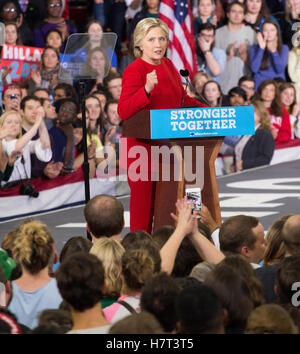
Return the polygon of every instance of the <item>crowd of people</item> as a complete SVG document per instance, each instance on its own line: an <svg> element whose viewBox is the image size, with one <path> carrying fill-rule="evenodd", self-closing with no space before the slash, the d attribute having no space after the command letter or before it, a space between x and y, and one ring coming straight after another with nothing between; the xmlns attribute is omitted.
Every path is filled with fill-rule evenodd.
<svg viewBox="0 0 300 354"><path fill-rule="evenodd" d="M92 198L84 207L84 216L91 241L85 236L70 237L58 254L51 232L45 223L31 218L26 220L4 236L0 251L0 333L49 334L242 334L298 334L300 329L299 288L300 254L300 214L285 215L274 222L264 236L264 228L257 217L243 215L231 216L218 226L206 206L196 216L186 198L178 200L174 208L175 227L168 225L162 226L151 234L141 230L124 234L124 208L121 202L113 196L103 194Z"/></svg>
<svg viewBox="0 0 300 354"><path fill-rule="evenodd" d="M77 54L82 62L82 74L91 77L86 82L84 99L80 95L80 87L68 67L62 64L68 38L78 32L77 23L69 19L68 0L48 0L44 2L5 0L0 3L0 20L5 24L5 44L22 45L43 48L39 70L32 70L30 75L20 81L14 81L10 67L1 67L2 115L0 119L0 162L1 185L8 188L19 180L41 177L52 178L70 173L83 167L84 159L81 99L86 103L88 161L90 178L100 175L108 166L119 169L120 141L122 135L122 122L118 113L118 103L121 94L123 70L135 59L132 40L137 23L147 17L159 17L160 0L110 1L88 1L91 15L84 29L89 38L84 48L77 48ZM299 77L300 53L299 22L300 8L299 1L286 0L284 8L281 1L253 0L237 1L200 0L191 2L196 50L197 71L188 90L190 96L203 103L216 107L255 105L255 136L230 136L225 138L220 153L232 157L232 163L226 173L269 164L277 145L300 137L300 94ZM117 33L115 49L106 45L104 31ZM16 127L14 131L9 131L13 120Z"/></svg>

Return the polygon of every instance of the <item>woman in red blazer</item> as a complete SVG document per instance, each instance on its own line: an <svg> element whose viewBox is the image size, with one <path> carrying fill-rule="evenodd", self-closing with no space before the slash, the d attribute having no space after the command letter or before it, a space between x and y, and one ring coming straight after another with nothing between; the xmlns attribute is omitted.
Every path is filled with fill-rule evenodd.
<svg viewBox="0 0 300 354"><path fill-rule="evenodd" d="M122 82L122 90L120 99L118 105L118 112L122 120L126 120L142 110L180 108L184 92L180 76L178 72L172 63L168 58L164 57L169 41L168 27L164 22L159 19L153 18L146 18L137 23L133 36L134 54L137 59L124 70ZM129 184L131 190L130 209L130 225L131 231L142 230L152 233L153 212L155 188L155 182L151 181L151 143L133 138L127 138L127 172ZM134 146L143 147L148 151L148 160L144 169L147 177L147 181L135 181L132 177L135 171L136 164L132 165L140 156L133 158L128 157L129 150ZM184 106L198 106L203 107L205 106L187 95L184 101Z"/></svg>

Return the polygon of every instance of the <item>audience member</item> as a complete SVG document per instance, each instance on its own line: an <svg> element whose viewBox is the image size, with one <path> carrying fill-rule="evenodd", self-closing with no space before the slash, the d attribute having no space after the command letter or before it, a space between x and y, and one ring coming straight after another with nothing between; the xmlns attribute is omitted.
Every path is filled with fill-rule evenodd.
<svg viewBox="0 0 300 354"><path fill-rule="evenodd" d="M237 86L229 90L228 94L229 104L231 106L243 106L247 105L247 95L245 91L241 88Z"/></svg>
<svg viewBox="0 0 300 354"><path fill-rule="evenodd" d="M265 250L264 228L256 217L243 215L236 215L238 216L233 216L226 219L221 226L219 234L220 250L226 254L240 254L245 257L248 262L255 268L258 268L260 263L263 258Z"/></svg>
<svg viewBox="0 0 300 354"><path fill-rule="evenodd" d="M55 28L54 29L50 29L46 34L45 39L45 45L46 47L49 46L54 48L61 53L64 51L63 40L62 32L59 30Z"/></svg>
<svg viewBox="0 0 300 354"><path fill-rule="evenodd" d="M300 252L299 234L300 224L300 216L298 213L287 218L283 226L282 232L282 236L283 244L285 248L285 252L284 257L288 257L298 255ZM264 288L264 296L267 303L274 303L276 300L274 289L276 274L279 267L282 262L271 265L264 266L256 270L259 278Z"/></svg>
<svg viewBox="0 0 300 354"><path fill-rule="evenodd" d="M117 301L120 296L122 285L122 279L121 275L122 269L122 257L125 251L124 247L117 241L106 237L102 237L94 243L91 249L90 248L90 253L96 255L101 261L103 265L105 274L105 287L103 297L101 301L102 307L103 309Z"/></svg>
<svg viewBox="0 0 300 354"><path fill-rule="evenodd" d="M61 11L63 3L62 0L46 0L47 17L37 24L34 30L34 43L36 47L44 48L45 46L46 34L52 29L57 29L61 32L64 44L67 39L69 35L77 32L77 31L72 22L61 17Z"/></svg>
<svg viewBox="0 0 300 354"><path fill-rule="evenodd" d="M246 0L245 2L246 10L244 22L245 24L250 26L257 32L261 32L262 30L262 26L266 20L270 19L278 24L279 26L278 22L275 17L271 15L269 9L267 5L266 0Z"/></svg>
<svg viewBox="0 0 300 354"><path fill-rule="evenodd" d="M49 276L49 263L51 262L54 250L54 241L46 225L38 221L33 221L22 225L19 230L18 234L14 243L13 252L14 259L21 265L22 271L21 277L12 282L12 299L8 307L9 310L17 316L19 322L27 326L32 329L37 326L38 313L45 309L54 309L58 307L62 300L59 292L57 288L57 284L55 279Z"/></svg>
<svg viewBox="0 0 300 354"><path fill-rule="evenodd" d="M225 334L242 334L246 328L248 316L249 316L254 307L253 301L249 287L243 276L236 270L230 266L223 264L219 264L214 270L208 274L204 284L212 288L217 294L221 302L221 307L226 310L225 327Z"/></svg>
<svg viewBox="0 0 300 354"><path fill-rule="evenodd" d="M73 171L73 166L75 155L75 139L73 133L73 129L72 122L76 119L78 112L78 105L76 101L71 98L64 98L66 99L61 99L56 102L55 105L57 116L56 125L52 127L49 131L49 135L51 136L51 146L53 154L53 159L54 163L61 162L63 165L61 169L60 174L66 174Z"/></svg>
<svg viewBox="0 0 300 354"><path fill-rule="evenodd" d="M255 135L244 135L237 143L234 148L235 164L235 169L238 171L261 166L269 164L273 156L275 145L271 130L270 118L267 110L261 101L253 101L254 109L254 113Z"/></svg>
<svg viewBox="0 0 300 354"><path fill-rule="evenodd" d="M178 320L178 332L181 334L225 334L225 326L226 318L225 311L218 295L215 290L208 286L200 283L184 288L178 295L176 301L176 305Z"/></svg>
<svg viewBox="0 0 300 354"><path fill-rule="evenodd" d="M41 62L40 66L39 71L33 71L29 80L29 93L31 93L37 88L47 88L51 91L56 87L58 83L63 82L70 84L72 84L72 78L70 73L60 65L60 60L59 53L56 48L50 47L46 47L43 52L41 58ZM52 1L60 1L58 0L49 0Z"/></svg>
<svg viewBox="0 0 300 354"><path fill-rule="evenodd" d="M103 315L101 305L101 299L103 298L104 282L105 275L103 266L100 260L95 255L79 252L66 259L60 266L56 273L56 277L59 290L64 300L70 305L73 323L73 327L67 334L107 334L110 328L110 325Z"/></svg>
<svg viewBox="0 0 300 354"><path fill-rule="evenodd" d="M247 323L247 326L245 330L245 334L298 334L298 330L288 312L278 305L274 304L265 304L254 309L249 316Z"/></svg>
<svg viewBox="0 0 300 354"><path fill-rule="evenodd" d="M78 101L77 93L72 85L64 82L60 82L62 83L58 83L55 87L53 91L53 94L54 102L58 101L59 99L68 98L72 98L77 101Z"/></svg>
<svg viewBox="0 0 300 354"><path fill-rule="evenodd" d="M296 90L294 84L287 82L282 84L279 87L281 103L285 107L288 112L290 116L290 120L292 132L292 138L300 138L300 124L299 120L300 114L300 103L296 103Z"/></svg>
<svg viewBox="0 0 300 354"><path fill-rule="evenodd" d="M219 82L221 75L225 68L226 64L226 54L224 50L219 48L215 48L215 35L216 29L211 23L207 22L208 23L201 24L199 27L196 44L197 50L196 56L197 60L197 67L198 71L203 72L207 72L211 76L212 80ZM204 1L213 1L211 0L201 0Z"/></svg>
<svg viewBox="0 0 300 354"><path fill-rule="evenodd" d="M122 84L122 76L117 72L111 72L109 76L105 77L103 81L105 87L111 96L112 99L119 100L121 94Z"/></svg>
<svg viewBox="0 0 300 354"><path fill-rule="evenodd" d="M148 312L154 315L160 324L163 328L164 332L169 333L174 333L176 329L177 320L176 305L177 297L180 291L179 287L174 278L170 276L165 273L160 273L148 281L144 287L142 291L141 300L140 299L141 306L141 310Z"/></svg>
<svg viewBox="0 0 300 354"><path fill-rule="evenodd" d="M262 285L256 275L255 271L242 255L231 255L226 257L225 257L223 261L219 263L220 267L223 263L224 264L231 267L235 270L238 271L245 280L249 288L254 307L260 306L265 303L263 293L263 289Z"/></svg>
<svg viewBox="0 0 300 354"><path fill-rule="evenodd" d="M19 30L17 24L14 22L9 22L5 24L5 43L11 45L22 45L21 39L19 34Z"/></svg>
<svg viewBox="0 0 300 354"><path fill-rule="evenodd" d="M211 76L209 74L201 72L197 72L194 77L192 82L194 87L195 87L196 94L200 100L203 92L203 87L206 82L212 80Z"/></svg>
<svg viewBox="0 0 300 354"><path fill-rule="evenodd" d="M256 34L251 27L243 25L243 22L245 14L245 9L244 5L236 1L234 1L228 5L226 12L228 19L228 24L216 30L216 41L215 46L225 51L227 55L227 63L225 69L221 75L220 83L223 93L227 94L230 89L238 84L238 80L243 76L250 73L247 63L248 59L248 51L251 45L256 44Z"/></svg>
<svg viewBox="0 0 300 354"><path fill-rule="evenodd" d="M254 76L256 90L264 80L268 80L278 78L286 79L285 71L287 67L288 61L289 49L286 45L282 45L280 30L276 22L267 19L262 26L262 32L257 33L257 39L258 43L250 47L250 66Z"/></svg>
<svg viewBox="0 0 300 354"><path fill-rule="evenodd" d="M84 252L89 253L90 250L93 244L92 243L87 237L79 236L75 236L70 238L69 238L65 244L64 245L60 253L59 258L59 262L61 263L66 259L73 255L75 253L80 252Z"/></svg>
<svg viewBox="0 0 300 354"><path fill-rule="evenodd" d="M247 96L247 105L250 104L251 100L255 93L255 83L254 79L250 76L245 75L240 78L238 82L238 86L244 90L246 92Z"/></svg>
<svg viewBox="0 0 300 354"><path fill-rule="evenodd" d="M299 305L299 298L298 294L299 284L300 257L299 252L297 255L287 257L281 262L279 266L276 274L275 287L275 292L277 301L276 302L281 305L286 305L291 304L296 307L300 306Z"/></svg>
<svg viewBox="0 0 300 354"><path fill-rule="evenodd" d="M282 35L283 43L292 48L293 45L292 40L292 35L297 28L297 23L299 22L300 18L300 6L298 1L289 0L285 0L285 8L276 14L277 19L278 18L280 25Z"/></svg>
<svg viewBox="0 0 300 354"><path fill-rule="evenodd" d="M84 209L84 214L87 225L87 229L91 236L94 243L101 237L110 237L118 241L122 240L121 239L121 233L123 229L124 225L124 208L122 204L119 200L112 196L103 194L96 196L89 200Z"/></svg>
<svg viewBox="0 0 300 354"><path fill-rule="evenodd" d="M195 36L200 32L201 25L208 23L212 24L215 27L217 27L217 23L218 21L217 17L216 12L215 13L216 8L214 0L198 0L197 9L197 17L194 19L193 24L193 28Z"/></svg>
<svg viewBox="0 0 300 354"><path fill-rule="evenodd" d="M284 258L285 253L285 249L283 241L282 234L283 227L286 221L292 214L288 214L274 221L268 230L265 237L266 242L266 246L263 263L266 266L272 265L280 263Z"/></svg>
<svg viewBox="0 0 300 354"><path fill-rule="evenodd" d="M13 151L17 151L19 155L14 164L14 168L8 182L31 178L31 154L35 154L40 161L49 162L52 156L52 152L50 146L50 138L44 122L44 112L41 107L37 114L35 122L29 130L23 136L21 129L22 119L19 113L13 111L9 111L3 114L0 119L0 129L8 129L8 132L6 136L2 141L2 145L3 151L10 155ZM37 140L32 140L37 133L38 131L40 138Z"/></svg>
<svg viewBox="0 0 300 354"><path fill-rule="evenodd" d="M140 304L141 292L147 281L149 281L155 274L155 264L153 259L146 246L145 248L135 249L130 249L125 252L122 257L122 283L121 295L118 299L118 301L107 307L103 310L105 317L109 322L114 323L132 313L136 313L140 312Z"/></svg>
<svg viewBox="0 0 300 354"><path fill-rule="evenodd" d="M21 41L24 45L33 46L33 35L32 31L29 26L29 23L24 19L21 8L17 0L5 0L1 2L0 9L0 18L1 22L5 24L12 22L16 23L20 33Z"/></svg>
<svg viewBox="0 0 300 354"><path fill-rule="evenodd" d="M293 48L291 49L289 53L288 66L288 73L289 77L295 86L296 92L296 102L300 104L300 79L299 81L300 73L300 32L298 27L298 31L296 33L296 38L293 38L292 42L293 44Z"/></svg>
<svg viewBox="0 0 300 354"><path fill-rule="evenodd" d="M3 105L2 111L9 111L13 110L18 112L20 109L20 103L22 98L21 95L21 89L18 85L14 84L11 84L4 86L2 93L2 107Z"/></svg>
<svg viewBox="0 0 300 354"><path fill-rule="evenodd" d="M42 311L38 319L38 326L32 331L35 331L35 335L36 333L37 328L41 328L43 326L52 327L57 330L58 335L59 334L64 334L71 330L73 326L73 322L72 317L70 312L64 310L58 309L47 309L43 311Z"/></svg>
<svg viewBox="0 0 300 354"><path fill-rule="evenodd" d="M259 86L256 93L255 99L262 100L269 113L271 121L271 132L275 141L275 144L286 142L291 140L291 126L290 121L289 114L286 109L282 104L280 99L279 90L277 84L274 80L264 80Z"/></svg>
<svg viewBox="0 0 300 354"><path fill-rule="evenodd" d="M222 91L220 86L219 83L213 80L208 80L203 86L202 93L205 100L207 102L213 107L220 107L224 105L224 99Z"/></svg>
<svg viewBox="0 0 300 354"><path fill-rule="evenodd" d="M159 322L155 317L155 316L147 312L143 311L139 313L135 313L120 320L113 324L109 330L109 334L164 334L163 329Z"/></svg>
<svg viewBox="0 0 300 354"><path fill-rule="evenodd" d="M211 271L215 269L216 265L216 264L210 262L204 261L201 262L194 266L189 276L190 277L197 279L199 282L204 283L207 276Z"/></svg>

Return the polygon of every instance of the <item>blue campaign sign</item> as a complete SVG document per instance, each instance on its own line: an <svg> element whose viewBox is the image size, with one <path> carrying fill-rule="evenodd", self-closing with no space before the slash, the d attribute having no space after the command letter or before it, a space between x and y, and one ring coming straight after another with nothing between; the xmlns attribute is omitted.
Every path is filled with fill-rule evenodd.
<svg viewBox="0 0 300 354"><path fill-rule="evenodd" d="M255 135L254 118L254 106L240 106L238 107L219 107L197 108L188 108L153 110L150 111L151 123L151 139L179 138L202 137L213 137L239 135Z"/></svg>

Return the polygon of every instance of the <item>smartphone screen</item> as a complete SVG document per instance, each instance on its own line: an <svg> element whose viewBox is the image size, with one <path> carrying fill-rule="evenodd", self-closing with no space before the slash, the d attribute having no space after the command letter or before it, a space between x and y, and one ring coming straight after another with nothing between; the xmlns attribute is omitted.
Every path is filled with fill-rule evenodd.
<svg viewBox="0 0 300 354"><path fill-rule="evenodd" d="M199 211L203 208L202 207L201 188L193 188L191 189L186 189L186 194L188 202L192 204L192 211L197 210L195 211Z"/></svg>

